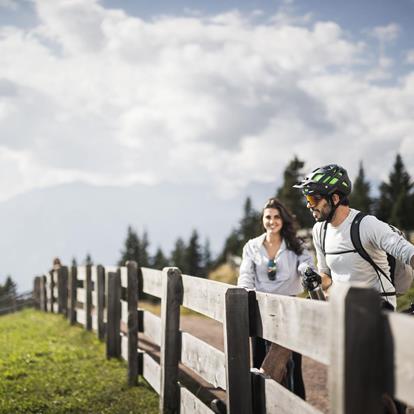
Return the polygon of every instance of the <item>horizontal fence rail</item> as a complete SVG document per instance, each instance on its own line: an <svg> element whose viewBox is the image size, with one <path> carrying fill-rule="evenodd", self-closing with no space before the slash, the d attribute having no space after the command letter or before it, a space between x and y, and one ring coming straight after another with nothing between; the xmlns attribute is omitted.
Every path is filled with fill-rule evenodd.
<svg viewBox="0 0 414 414"><path fill-rule="evenodd" d="M137 385L139 376L143 377L160 396L160 413L227 413L231 414L292 413L317 414L321 412L266 375L250 369L249 337L260 337L311 358L327 366L330 407L330 412L337 414L372 414L382 411L381 399L384 392L405 403L414 405L414 318L406 315L381 311L378 293L359 285L336 285L328 303L246 290L231 285L183 274L176 268L154 269L138 267L135 262L129 262L124 266L94 266L62 267L35 278L33 297L41 310L65 315L71 324L77 323L97 334L98 338L106 342L107 358L116 357L124 359L128 363L127 379L129 386ZM188 332L180 331L180 310L182 306L221 323L223 327L224 353ZM161 302L161 317L139 306L143 294L156 298Z"/></svg>

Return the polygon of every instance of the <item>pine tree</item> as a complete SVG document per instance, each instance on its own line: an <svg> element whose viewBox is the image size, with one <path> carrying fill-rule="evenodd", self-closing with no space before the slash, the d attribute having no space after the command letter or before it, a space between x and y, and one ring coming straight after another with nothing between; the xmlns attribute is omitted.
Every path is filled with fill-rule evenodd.
<svg viewBox="0 0 414 414"><path fill-rule="evenodd" d="M304 162L300 160L295 156L289 163L285 169L283 175L284 180L282 186L277 191L276 197L287 207L296 218L300 226L306 228L312 227L314 223L312 216L306 208L306 202L300 190L293 188L294 185L299 182L302 175L302 170L304 166Z"/></svg>
<svg viewBox="0 0 414 414"><path fill-rule="evenodd" d="M147 231L144 231L141 241L138 245L139 246L138 251L138 264L142 267L149 267L149 262L150 262L148 253L149 241Z"/></svg>
<svg viewBox="0 0 414 414"><path fill-rule="evenodd" d="M78 266L77 261L75 257L73 257L71 262L71 266L73 267L77 267Z"/></svg>
<svg viewBox="0 0 414 414"><path fill-rule="evenodd" d="M358 175L354 182L352 192L350 196L350 206L367 214L371 213L373 201L370 196L370 186L369 182L365 180L365 172L361 160L359 167Z"/></svg>
<svg viewBox="0 0 414 414"><path fill-rule="evenodd" d="M256 237L260 234L261 230L261 214L253 209L250 197L247 197L244 206L243 211L244 213L239 226L240 242L243 246L249 239Z"/></svg>
<svg viewBox="0 0 414 414"><path fill-rule="evenodd" d="M127 235L126 239L124 243L124 250L121 251L121 258L118 263L119 266L124 266L127 261L135 261L139 264L140 246L140 242L139 238L137 234L131 226L128 226Z"/></svg>
<svg viewBox="0 0 414 414"><path fill-rule="evenodd" d="M189 275L196 276L205 276L202 271L202 256L200 251L199 238L197 231L193 230L187 247L185 251L185 258L187 266L187 271Z"/></svg>
<svg viewBox="0 0 414 414"><path fill-rule="evenodd" d="M91 266L93 265L93 261L90 254L88 252L85 259L85 265L87 266Z"/></svg>
<svg viewBox="0 0 414 414"><path fill-rule="evenodd" d="M203 272L206 276L209 273L212 267L212 258L209 239L206 239L202 250L202 262Z"/></svg>
<svg viewBox="0 0 414 414"><path fill-rule="evenodd" d="M151 267L156 269L161 270L165 267L169 267L169 262L167 258L165 256L161 248L159 246L151 262Z"/></svg>
<svg viewBox="0 0 414 414"><path fill-rule="evenodd" d="M173 250L171 254L171 262L172 266L178 267L181 271L183 273L188 273L188 269L186 261L186 247L184 241L180 238L178 238L176 242Z"/></svg>
<svg viewBox="0 0 414 414"><path fill-rule="evenodd" d="M377 205L376 214L379 219L394 225L403 230L410 230L414 227L414 223L411 214L413 207L411 190L414 187L409 174L406 170L400 154L397 154L396 159L389 177L389 182L382 182L380 186L380 196Z"/></svg>

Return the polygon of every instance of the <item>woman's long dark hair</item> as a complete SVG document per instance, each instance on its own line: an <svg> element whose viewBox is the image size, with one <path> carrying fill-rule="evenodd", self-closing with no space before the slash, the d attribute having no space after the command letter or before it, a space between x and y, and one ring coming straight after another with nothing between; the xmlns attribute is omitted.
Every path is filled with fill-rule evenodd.
<svg viewBox="0 0 414 414"><path fill-rule="evenodd" d="M301 240L297 237L296 233L297 225L295 220L293 216L287 208L276 198L270 198L266 203L263 209L262 214L262 219L265 208L272 208L277 209L280 213L283 223L281 231L281 235L285 241L288 249L294 252L299 256L303 251L303 244Z"/></svg>

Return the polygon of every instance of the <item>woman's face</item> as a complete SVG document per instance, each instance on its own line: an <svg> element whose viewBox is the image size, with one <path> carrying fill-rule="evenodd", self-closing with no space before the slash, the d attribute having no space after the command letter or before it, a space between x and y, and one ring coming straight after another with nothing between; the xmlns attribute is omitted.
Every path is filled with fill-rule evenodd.
<svg viewBox="0 0 414 414"><path fill-rule="evenodd" d="M280 233L281 230L283 226L283 221L280 214L279 210L275 208L266 208L263 212L263 225L267 233L271 233L276 234Z"/></svg>

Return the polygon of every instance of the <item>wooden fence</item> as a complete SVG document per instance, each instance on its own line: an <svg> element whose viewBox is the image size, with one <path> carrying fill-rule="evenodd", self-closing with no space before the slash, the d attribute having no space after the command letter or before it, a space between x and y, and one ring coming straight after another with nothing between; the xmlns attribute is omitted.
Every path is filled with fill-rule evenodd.
<svg viewBox="0 0 414 414"><path fill-rule="evenodd" d="M328 386L331 414L368 414L381 412L381 397L384 392L408 404L414 405L414 318L407 315L380 311L379 296L375 291L358 286L336 286L328 303L250 291L230 285L182 274L178 268L166 268L162 271L137 267L136 263L130 261L126 267L85 266L68 268L64 267L37 278L35 295L42 310L64 314L72 324L79 323L106 342L107 357L121 357L128 362L128 385L136 385L140 374L160 396L160 413L201 413L226 412L231 414L290 413L303 413L316 414L320 412L276 382L250 370L249 336L259 336L298 352L328 366ZM181 305L223 323L224 353L188 333L180 331L180 309ZM142 291L161 300L161 318L138 307ZM193 373L208 385L204 394L184 379L182 369ZM144 349L147 342L159 347L159 354Z"/></svg>

